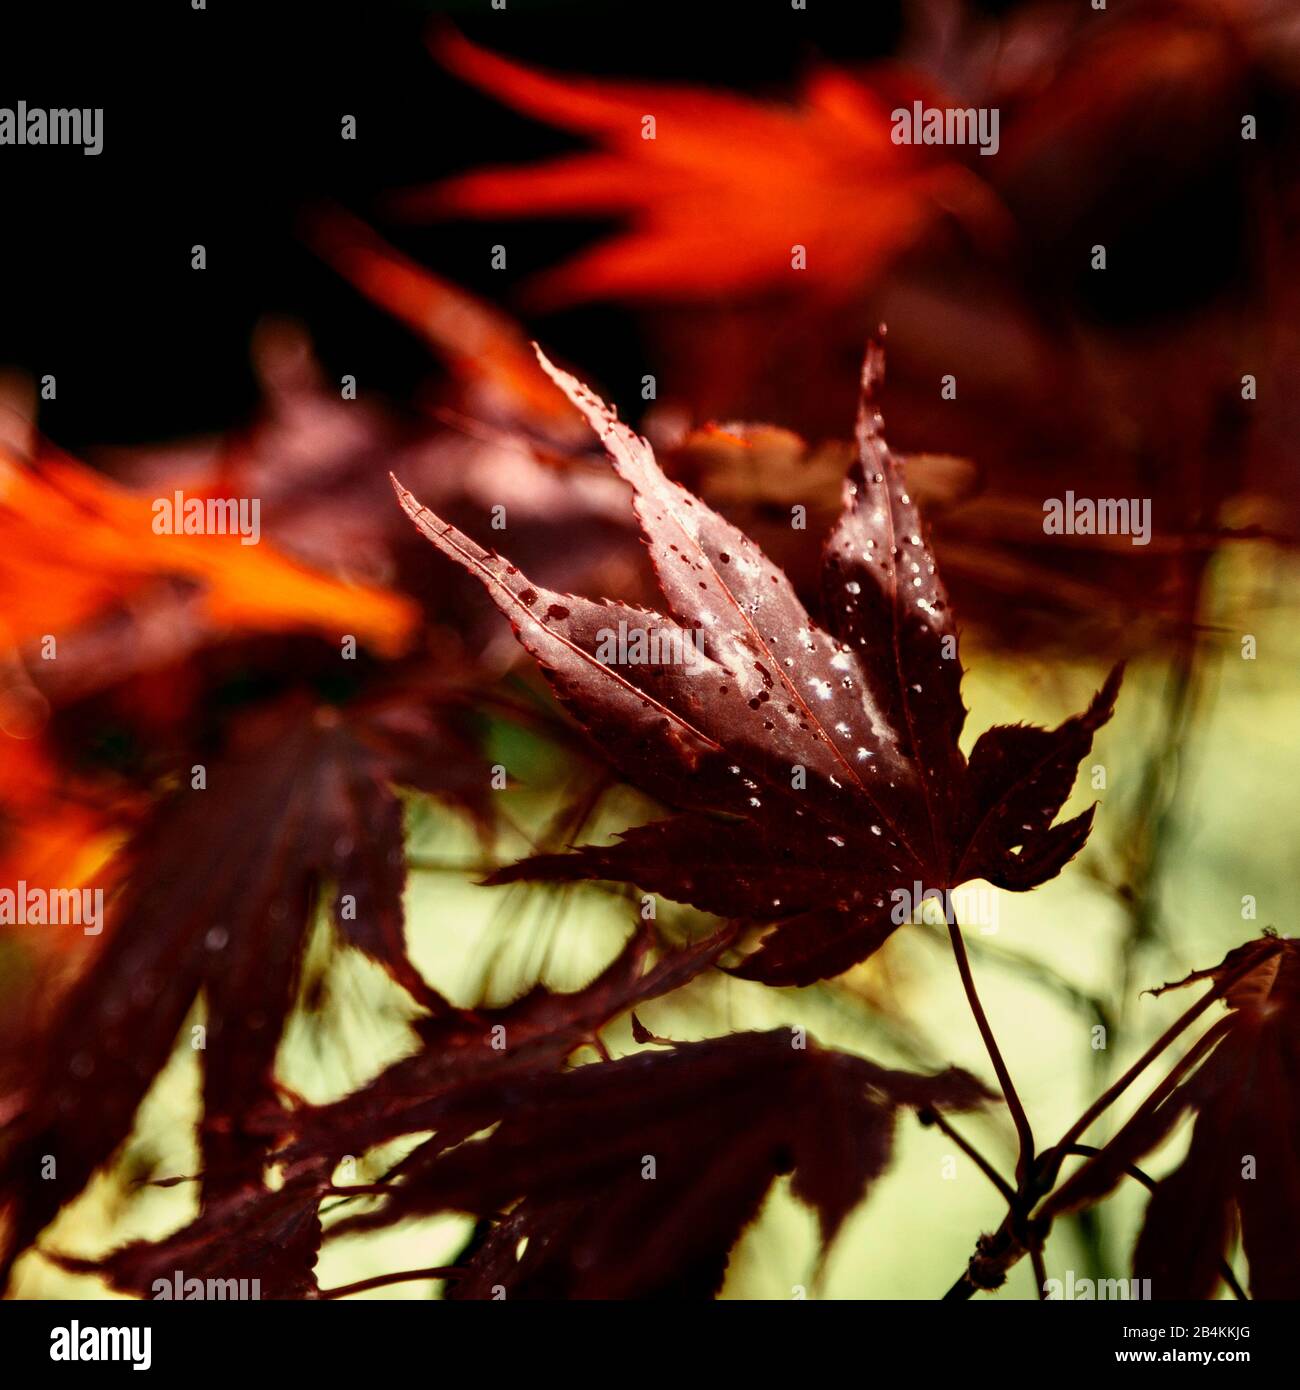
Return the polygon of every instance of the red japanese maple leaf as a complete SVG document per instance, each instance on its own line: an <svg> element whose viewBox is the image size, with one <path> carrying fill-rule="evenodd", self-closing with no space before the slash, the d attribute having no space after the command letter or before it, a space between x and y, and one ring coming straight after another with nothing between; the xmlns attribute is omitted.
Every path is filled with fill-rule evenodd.
<svg viewBox="0 0 1300 1390"><path fill-rule="evenodd" d="M1228 1011L1193 1047L1182 1062L1098 1156L1085 1165L1055 1192L1046 1209L1054 1215L1093 1203L1113 1189L1138 1160L1161 1145L1190 1113L1195 1116L1190 1146L1181 1164L1155 1185L1133 1256L1134 1275L1151 1280L1152 1297L1165 1300L1196 1300L1213 1298L1238 1228L1249 1265L1251 1295L1267 1299L1300 1299L1300 1108L1296 1084L1300 1073L1300 941L1265 936L1232 950L1219 965L1195 972L1155 993L1205 980L1219 982L1236 975L1222 997Z"/></svg>
<svg viewBox="0 0 1300 1390"><path fill-rule="evenodd" d="M540 985L501 1008L452 1011L416 1023L423 1044L419 1051L392 1064L366 1086L330 1105L301 1108L275 1117L273 1127L290 1138L281 1155L288 1163L308 1165L409 1133L433 1129L437 1133L404 1161L403 1169L489 1125L537 1078L554 1074L576 1050L597 1040L601 1029L620 1013L681 987L716 962L732 943L735 932L724 930L691 945L664 951L651 963L657 940L654 930L643 922L612 962L581 990L557 993Z"/></svg>
<svg viewBox="0 0 1300 1390"><path fill-rule="evenodd" d="M233 1192L207 1205L197 1218L160 1242L132 1241L97 1261L46 1251L47 1256L71 1272L103 1275L115 1289L145 1298L218 1299L236 1298L283 1299L313 1298L318 1293L314 1270L322 1237L318 1203L328 1184L319 1172L302 1172L275 1190L256 1188Z"/></svg>
<svg viewBox="0 0 1300 1390"><path fill-rule="evenodd" d="M793 1193L817 1212L824 1245L889 1164L896 1112L904 1107L968 1110L992 1098L974 1078L954 1068L931 1077L887 1070L863 1058L822 1049L796 1029L733 1035L533 1077L496 1094L497 1109L476 1116L478 1129L500 1120L490 1136L451 1146L440 1136L408 1159L382 1208L358 1223L367 1228L426 1213L455 1208L489 1217L513 1207L479 1246L453 1290L457 1297L492 1297L496 1285L516 1296L549 1298L710 1297L721 1285L730 1250L778 1175L793 1172Z"/></svg>
<svg viewBox="0 0 1300 1390"><path fill-rule="evenodd" d="M656 962L649 959L658 942L651 926L643 923L613 961L584 987L565 994L537 986L509 1006L463 1011L438 1002L438 1011L414 1024L424 1044L417 1052L392 1064L371 1082L338 1102L286 1111L266 1101L267 1049L278 1040L279 1026L241 1029L207 1094L208 1120L236 1114L254 1136L287 1140L276 1156L288 1176L274 1191L257 1182L208 1184L202 1213L191 1222L158 1242L134 1241L95 1261L46 1250L47 1256L74 1272L102 1274L115 1288L148 1296L157 1278L171 1286L177 1268L190 1280L260 1279L263 1298L312 1298L318 1293L313 1270L323 1235L317 1205L329 1189L328 1170L344 1151L367 1149L391 1137L427 1129L436 1130L387 1176L390 1181L424 1169L434 1157L491 1124L557 1073L571 1053L592 1041L616 1014L678 988L715 962L733 938L726 929L694 945L663 951ZM81 1149L69 1151L69 1133L48 1130L40 1139L77 1164L73 1179L82 1181L85 1161L106 1146L105 1117L130 1117L120 1093L125 1083L118 1067L106 1076L102 1099L78 1094L85 1132ZM376 1217L346 1218L333 1228L336 1233L382 1224L399 1213L396 1206ZM166 1039L174 1030L170 999L193 987L184 980L160 1002L168 1013L158 1033ZM369 949L392 968L398 962L396 941L387 950ZM281 989L283 969L271 961L268 992ZM238 962L231 987L247 989L248 966ZM246 1091L237 1104L227 1089L239 1073ZM50 1211L42 1206L26 1227L38 1226ZM139 1046L153 1045L135 1019ZM113 1010L121 995L109 992L104 1007ZM88 1016L103 1026L104 1016L89 1005ZM108 1042L116 1051L125 1033L113 1033ZM220 1152L230 1157L238 1134Z"/></svg>
<svg viewBox="0 0 1300 1390"><path fill-rule="evenodd" d="M69 991L52 1019L0 1165L0 1189L12 1216L0 1253L0 1272L119 1147L200 990L206 1003L202 1140L205 1201L216 1199L257 1183L264 1146L247 1117L275 1099L274 1060L293 1002L309 927L326 882L333 886L332 914L341 939L375 959L420 1003L437 1013L450 1008L424 981L406 954L402 901L405 873L402 806L391 783L415 787L486 821L488 778L471 753L455 707L438 681L409 672L403 684L345 706L316 705L296 697L244 718L224 752L208 761L201 789L186 781L158 804L121 853L118 892L110 904L103 946ZM57 1155L57 1179L35 1180L44 1154Z"/></svg>
<svg viewBox="0 0 1300 1390"><path fill-rule="evenodd" d="M825 628L813 621L784 574L742 533L661 472L649 446L576 379L541 361L600 436L617 472L633 488L634 504L671 615L549 591L423 507L394 479L401 503L425 537L481 581L571 711L625 775L680 813L625 833L615 846L529 858L491 879L607 879L627 882L727 917L779 923L738 973L773 984L804 984L840 972L877 949L903 919L901 892L917 908L915 885L940 895L975 877L1021 892L1053 877L1087 840L1095 807L1055 824L1095 730L1110 717L1121 674L1116 668L1085 711L1050 731L1019 725L988 729L966 759L958 743L964 720L955 622L902 468L886 445L872 398L883 367L883 351L874 345L866 357L855 461L845 482L843 511L827 542L823 563Z"/></svg>

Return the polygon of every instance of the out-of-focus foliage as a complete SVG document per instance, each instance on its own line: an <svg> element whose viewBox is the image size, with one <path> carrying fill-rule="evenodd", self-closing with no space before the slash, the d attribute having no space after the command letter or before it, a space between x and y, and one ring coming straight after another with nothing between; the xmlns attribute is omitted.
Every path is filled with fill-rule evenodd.
<svg viewBox="0 0 1300 1390"><path fill-rule="evenodd" d="M957 713L965 702L979 728L1043 723L1089 708L1054 732L1002 730L1007 748L1055 737L1058 757L1021 806L1029 839L1095 826L1074 865L1026 895L982 859L984 915L964 933L987 1013L1040 1142L1062 1134L1183 1010L1177 996L1139 991L1185 974L1212 991L1243 950L1262 962L1186 1037L1087 1132L1101 1156L1059 1155L1063 1183L1044 1263L1092 1278L1139 1272L1203 1298L1235 1281L1258 1294L1294 1294L1293 950L1258 933L1289 930L1300 767L1295 539L1300 39L1284 0L1142 0L1104 13L1062 2L983 9L915 3L892 61L852 67L826 52L783 92L589 77L436 29L429 80L487 93L580 147L527 165L505 145L455 177L398 193L368 221L333 206L304 209L301 241L375 306L425 339L437 363L411 400L341 399L300 325L269 319L252 345L263 405L223 436L70 459L42 437L23 385L0 389L0 888L104 891L105 930L0 922L0 1235L15 1297L149 1295L153 1275L263 1276L264 1296L477 1294L501 1281L538 1294L935 1297L950 1285L1006 1203L929 1111L972 1108L961 1129L1007 1175L1018 1153L1010 1118L969 1075L994 1079L936 917L785 974L810 986L787 993L724 971L742 926L772 919L735 895L761 878L734 829L689 837L658 881L616 831L693 814L690 777L626 784L616 729L590 741L555 704L474 582L433 557L392 500L389 471L474 547L496 545L553 601L591 593L639 614L657 592L621 483L528 345L561 332L582 379L602 379L605 343L563 310L614 300L620 332L642 343L655 387L609 379L674 478L764 551L790 613L823 617L819 541L839 516L863 342L889 321L891 438L908 457L907 534L924 533L962 619L966 682L948 691L914 789L957 796L926 758L983 767ZM410 221L517 218L574 218L563 263L491 301L464 289L465 266L400 250ZM1000 151L893 144L890 112L913 101L999 110ZM1042 503L1070 492L1151 501L1151 539L1046 534ZM153 499L259 497L262 538L154 533ZM652 1226L667 1233L641 1267L610 1273L610 1240ZM519 862L591 868L590 882L513 883ZM1090 697L1119 658L1130 665L1113 723ZM651 1201L626 1166L647 1150L672 1166ZM758 844L765 873L800 836L787 826ZM1241 1148L1270 1169L1255 1188L1228 1161ZM1008 1295L1035 1296L1027 1259L1009 1267ZM816 1129L833 1109L852 1120L853 1143ZM792 1028L814 1036L806 1052L777 1049ZM846 637L876 647L859 606ZM650 536L661 581L667 538Z"/></svg>

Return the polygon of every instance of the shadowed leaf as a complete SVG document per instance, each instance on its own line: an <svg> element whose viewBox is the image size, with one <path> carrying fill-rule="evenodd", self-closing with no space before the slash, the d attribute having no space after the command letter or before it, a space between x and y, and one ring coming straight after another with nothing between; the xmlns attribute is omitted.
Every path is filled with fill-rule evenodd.
<svg viewBox="0 0 1300 1390"><path fill-rule="evenodd" d="M471 1259L466 1277L452 1285L452 1297L492 1297L492 1284L504 1285L511 1297L576 1298L710 1297L721 1285L732 1245L758 1210L774 1178L790 1172L793 1194L816 1212L824 1245L889 1164L897 1110L934 1104L966 1110L992 1099L974 1079L956 1069L928 1077L886 1070L860 1057L824 1050L795 1029L676 1044L670 1051L635 1055L554 1074L504 1098L493 1134L450 1149L429 1147L412 1154L381 1210L357 1224L368 1227L447 1208L487 1215L512 1208Z"/></svg>
<svg viewBox="0 0 1300 1390"><path fill-rule="evenodd" d="M1300 942L1265 936L1232 950L1218 966L1195 972L1155 993L1246 971L1222 997L1228 1012L1197 1045L1197 1053L1209 1052L1189 1076L1155 1094L1100 1153L1062 1185L1049 1204L1054 1213L1098 1202L1120 1182L1126 1168L1163 1143L1188 1114L1195 1116L1190 1147L1181 1164L1155 1185L1134 1254L1134 1275L1151 1280L1152 1297L1165 1300L1213 1298L1237 1230L1249 1265L1251 1296L1267 1299L1300 1299L1300 1105L1296 1086L1300 1071Z"/></svg>

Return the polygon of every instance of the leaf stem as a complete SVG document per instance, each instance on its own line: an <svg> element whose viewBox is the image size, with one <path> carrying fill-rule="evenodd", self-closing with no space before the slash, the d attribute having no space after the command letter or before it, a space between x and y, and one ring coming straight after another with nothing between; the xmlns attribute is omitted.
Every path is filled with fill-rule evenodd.
<svg viewBox="0 0 1300 1390"><path fill-rule="evenodd" d="M320 1296L323 1300L339 1299L361 1292L398 1283L418 1280L447 1278L465 1272L461 1267L447 1266L394 1272L376 1276L347 1285L321 1291Z"/></svg>
<svg viewBox="0 0 1300 1390"><path fill-rule="evenodd" d="M1051 1195L1031 1221L1028 1215L1039 1195L1054 1189L1064 1157L1077 1146L1077 1138L1165 1048L1208 1008L1270 956L1256 952L1216 982L1210 991L1181 1015L1141 1057L1071 1127L1058 1144L1045 1151L1040 1162L1034 1163L1030 1136L1031 1167L1025 1171L1017 1170L1018 1190L1007 1217L997 1232L981 1237L967 1268L944 1296L945 1300L969 1299L979 1289L992 1290L1000 1286L1010 1268L1027 1253L1034 1256L1059 1209ZM1014 1095L1006 1069L976 995L959 928L949 914L949 932L967 996L1014 1117L1024 1113ZM1158 1104L1175 1088L1181 1078L1220 1040L1229 1022L1224 1018L1199 1038L1145 1103L1147 1108ZM1224 1277L1235 1292L1239 1287L1230 1271ZM1094 1154L1087 1162L1097 1163L1100 1157Z"/></svg>
<svg viewBox="0 0 1300 1390"><path fill-rule="evenodd" d="M1017 1188L1022 1192L1033 1170L1035 1151L1032 1129L980 1000L959 925L952 910L950 892L945 890L943 896L945 916L957 966L970 1008L982 1037L1012 1118L1020 1142L1016 1171Z"/></svg>
<svg viewBox="0 0 1300 1390"><path fill-rule="evenodd" d="M967 1157L971 1159L1009 1204L1015 1204L1016 1192L990 1162L971 1143L958 1133L942 1114L932 1107L927 1107L918 1113L918 1117L923 1125L933 1125L956 1145Z"/></svg>
<svg viewBox="0 0 1300 1390"><path fill-rule="evenodd" d="M1176 1063L1138 1109L1138 1114L1153 1112L1166 1102L1185 1076L1219 1042L1231 1025L1231 1019L1221 1018L1201 1035ZM1076 1141L1066 1142L1061 1143L1044 1152L1040 1158L1041 1184L1051 1191L1040 1212L1044 1217L1055 1218L1061 1211L1061 1195L1066 1189L1056 1187L1056 1180L1065 1156L1082 1148ZM1122 1130L1110 1143L1118 1143ZM1089 1159L1089 1165L1097 1160ZM1098 1150L1103 1155L1107 1150Z"/></svg>

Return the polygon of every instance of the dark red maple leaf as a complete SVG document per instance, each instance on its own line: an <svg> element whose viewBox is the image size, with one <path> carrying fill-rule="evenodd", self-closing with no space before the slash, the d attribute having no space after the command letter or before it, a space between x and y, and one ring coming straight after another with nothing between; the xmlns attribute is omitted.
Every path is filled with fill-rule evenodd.
<svg viewBox="0 0 1300 1390"><path fill-rule="evenodd" d="M1198 1041L1185 1060L1102 1151L1059 1188L1047 1205L1053 1215L1093 1203L1115 1188L1130 1167L1169 1138L1188 1113L1195 1116L1190 1146L1182 1164L1155 1185L1134 1253L1134 1275L1151 1280L1152 1297L1164 1300L1199 1300L1213 1297L1222 1277L1223 1262L1239 1229L1249 1267L1251 1295L1267 1299L1300 1299L1300 1099L1300 941L1264 936L1231 951L1219 965L1192 974L1155 992L1241 974L1222 996L1229 1011Z"/></svg>
<svg viewBox="0 0 1300 1390"><path fill-rule="evenodd" d="M46 1256L73 1273L102 1274L115 1289L145 1298L226 1298L299 1299L314 1297L318 1291L314 1271L322 1234L317 1207L326 1185L319 1175L301 1174L274 1191L260 1188L231 1193L207 1205L196 1219L162 1241L132 1241L100 1260L89 1260L47 1251ZM193 1281L203 1281L201 1293Z"/></svg>
<svg viewBox="0 0 1300 1390"><path fill-rule="evenodd" d="M499 1096L498 1125L488 1137L411 1156L381 1210L363 1219L366 1227L451 1208L488 1216L514 1207L482 1241L451 1290L454 1297L492 1297L496 1285L513 1297L570 1298L711 1297L721 1284L731 1248L779 1174L793 1173L792 1192L816 1211L825 1245L889 1163L896 1112L905 1107L972 1108L992 1098L975 1079L956 1069L929 1076L887 1070L860 1057L822 1049L798 1029L727 1036L554 1073Z"/></svg>
<svg viewBox="0 0 1300 1390"><path fill-rule="evenodd" d="M274 1097L273 1066L285 1020L292 1008L302 950L323 884L334 885L333 916L341 939L376 959L421 1004L436 1011L448 1007L418 974L405 952L401 896L405 880L401 806L391 782L429 792L484 819L489 784L485 768L476 779L453 705L442 706L437 683L410 675L402 686L341 707L291 698L236 725L228 750L207 762L203 789L185 781L159 803L120 856L123 887L110 905L102 950L70 990L41 1045L24 1108L7 1132L0 1185L13 1211L4 1251L6 1267L127 1136L138 1105L170 1054L196 995L205 998L203 1159L205 1200L255 1182L264 1139L246 1129L247 1116ZM37 1181L43 1154L57 1159L57 1180Z"/></svg>
<svg viewBox="0 0 1300 1390"><path fill-rule="evenodd" d="M618 474L634 488L634 506L672 616L546 590L422 506L394 479L402 505L429 541L481 580L565 703L624 774L681 813L624 834L615 846L526 859L488 880L597 878L624 881L724 916L779 924L737 972L772 984L803 984L838 973L876 950L901 921L895 891L945 893L973 877L1022 892L1054 876L1087 840L1095 808L1054 825L1096 729L1110 717L1121 676L1117 667L1085 711L1051 731L1019 725L994 727L978 738L968 762L958 743L965 716L955 622L900 464L890 452L873 401L884 354L873 345L864 365L856 456L823 561L826 629L814 623L785 576L746 536L661 472L649 446L574 378L542 362L601 437ZM653 638L670 660L641 661L608 645L617 631Z"/></svg>
<svg viewBox="0 0 1300 1390"><path fill-rule="evenodd" d="M538 985L514 1002L501 1008L456 1011L421 1020L415 1025L423 1044L418 1052L391 1065L365 1087L330 1105L302 1108L276 1118L276 1127L294 1136L281 1155L290 1163L312 1163L416 1131L435 1129L437 1133L403 1163L417 1163L494 1121L513 1095L537 1078L553 1074L578 1047L593 1043L602 1028L619 1013L678 988L712 965L733 943L735 932L726 929L692 945L665 951L650 964L657 937L650 925L642 923L614 960L581 990L560 993Z"/></svg>

